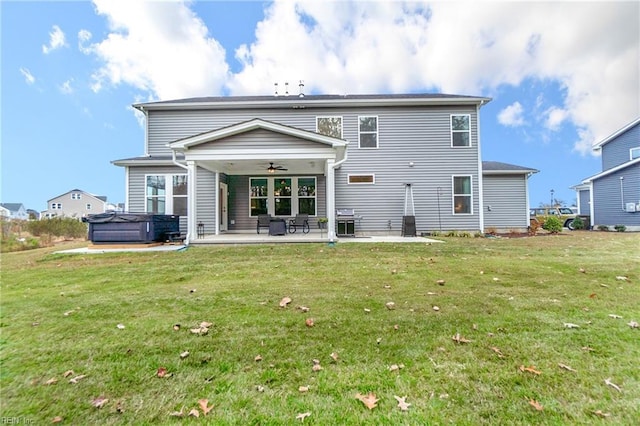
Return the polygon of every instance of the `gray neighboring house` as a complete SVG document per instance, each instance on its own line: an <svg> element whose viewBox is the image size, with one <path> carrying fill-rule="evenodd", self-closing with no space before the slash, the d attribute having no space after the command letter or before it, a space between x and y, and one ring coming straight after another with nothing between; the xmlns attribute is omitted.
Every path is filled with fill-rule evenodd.
<svg viewBox="0 0 640 426"><path fill-rule="evenodd" d="M602 172L583 180L581 184L571 187L577 191L578 207L581 214L588 208L592 226L596 228L600 226L606 226L612 229L616 225L624 225L628 231L640 231L640 117L596 144L593 150L601 152L602 166Z"/></svg>
<svg viewBox="0 0 640 426"><path fill-rule="evenodd" d="M300 213L309 214L311 227L317 229L317 218L328 217L327 239L336 240L336 209L352 209L362 219L356 222L356 233L362 235L401 234L407 184L412 184L417 233L439 230L482 232L488 224L503 229L525 229L529 226L527 177L536 170L500 163L488 163L485 171L481 160L480 107L491 100L483 97L437 94L370 95L300 95L285 96L204 97L134 104L146 117L144 155L111 162L125 168L125 211L180 215L180 230L187 234L187 243L196 241L197 227L201 224L209 237L225 233L256 232L257 215L266 213L286 220ZM486 207L485 196L489 199L491 208Z"/></svg>
<svg viewBox="0 0 640 426"><path fill-rule="evenodd" d="M103 213L108 210L112 210L113 206L107 203L107 198L103 196L97 196L79 189L74 189L47 201L48 209L41 212L41 218L65 217L81 219L91 214Z"/></svg>
<svg viewBox="0 0 640 426"><path fill-rule="evenodd" d="M26 209L22 203L1 203L0 206L2 207L1 211L1 215L6 218L10 220L28 220L29 216Z"/></svg>

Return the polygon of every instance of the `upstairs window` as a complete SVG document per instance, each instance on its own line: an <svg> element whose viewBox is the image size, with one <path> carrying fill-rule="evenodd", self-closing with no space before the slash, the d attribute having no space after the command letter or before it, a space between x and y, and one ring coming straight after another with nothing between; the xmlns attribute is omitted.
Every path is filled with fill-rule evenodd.
<svg viewBox="0 0 640 426"><path fill-rule="evenodd" d="M467 114L463 115L451 115L451 147L468 147L471 145L470 130L470 115Z"/></svg>
<svg viewBox="0 0 640 426"><path fill-rule="evenodd" d="M79 193L72 193L71 195L71 199L74 200L80 200L81 198L81 194Z"/></svg>
<svg viewBox="0 0 640 426"><path fill-rule="evenodd" d="M378 148L378 117L374 116L359 116L359 148Z"/></svg>
<svg viewBox="0 0 640 426"><path fill-rule="evenodd" d="M316 129L317 133L335 138L342 139L342 116L325 116L323 117L317 117L317 124Z"/></svg>
<svg viewBox="0 0 640 426"><path fill-rule="evenodd" d="M60 203L52 203L51 205L51 209L62 209L62 204Z"/></svg>
<svg viewBox="0 0 640 426"><path fill-rule="evenodd" d="M453 176L453 210L454 214L472 214L472 180L471 176Z"/></svg>
<svg viewBox="0 0 640 426"><path fill-rule="evenodd" d="M630 151L630 160L633 160L637 158L640 158L640 147L635 147L637 148L631 148Z"/></svg>
<svg viewBox="0 0 640 426"><path fill-rule="evenodd" d="M92 207L90 203L87 203L86 206L86 210L91 210Z"/></svg>

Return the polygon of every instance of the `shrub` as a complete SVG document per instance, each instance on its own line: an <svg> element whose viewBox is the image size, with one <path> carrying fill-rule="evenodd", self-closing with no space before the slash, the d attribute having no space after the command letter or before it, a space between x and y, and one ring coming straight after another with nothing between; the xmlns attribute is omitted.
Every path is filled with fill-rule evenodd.
<svg viewBox="0 0 640 426"><path fill-rule="evenodd" d="M581 230L585 228L585 224L581 217L577 216L573 221L573 229L577 230Z"/></svg>
<svg viewBox="0 0 640 426"><path fill-rule="evenodd" d="M87 236L87 225L84 223L73 218L52 218L38 221L34 221L28 222L27 228L31 234L38 236L45 235L68 238L81 238Z"/></svg>
<svg viewBox="0 0 640 426"><path fill-rule="evenodd" d="M615 225L614 228L617 232L624 232L626 229L626 227L627 226L618 224L619 225Z"/></svg>
<svg viewBox="0 0 640 426"><path fill-rule="evenodd" d="M536 235L540 228L540 222L536 220L531 220L530 223L529 229L528 231L529 235Z"/></svg>
<svg viewBox="0 0 640 426"><path fill-rule="evenodd" d="M549 216L545 221L542 227L549 232L553 234L555 234L561 232L563 228L563 225L559 218L558 218L554 216Z"/></svg>
<svg viewBox="0 0 640 426"><path fill-rule="evenodd" d="M600 231L609 231L609 227L606 225L598 225L597 228Z"/></svg>

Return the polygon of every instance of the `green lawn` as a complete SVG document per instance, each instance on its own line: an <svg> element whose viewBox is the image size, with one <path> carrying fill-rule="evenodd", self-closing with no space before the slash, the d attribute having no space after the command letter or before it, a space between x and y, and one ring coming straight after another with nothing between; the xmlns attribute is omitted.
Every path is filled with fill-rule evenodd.
<svg viewBox="0 0 640 426"><path fill-rule="evenodd" d="M45 249L2 255L1 298L1 422L84 424L307 424L326 425L349 424L636 424L640 416L640 329L632 327L640 318L640 234L578 231L559 235L509 239L443 238L444 244L320 244L193 247L181 252L61 255ZM355 395L376 394L377 406L370 410ZM206 334L193 332L203 321L212 323ZM412 405L401 411L396 396ZM207 400L208 415L199 407L199 400ZM278 305L285 296L292 300L284 309Z"/></svg>

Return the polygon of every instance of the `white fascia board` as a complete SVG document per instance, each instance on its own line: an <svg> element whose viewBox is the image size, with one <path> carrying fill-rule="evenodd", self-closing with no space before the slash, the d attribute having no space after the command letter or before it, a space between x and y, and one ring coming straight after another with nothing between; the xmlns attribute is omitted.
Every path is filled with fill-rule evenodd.
<svg viewBox="0 0 640 426"><path fill-rule="evenodd" d="M581 182L584 184L587 184L593 181L611 174L624 169L632 165L640 163L640 158L638 158L622 164L585 179Z"/></svg>
<svg viewBox="0 0 640 426"><path fill-rule="evenodd" d="M615 132L601 141L595 144L592 149L596 151L600 150L603 146L617 137L636 125L640 123L640 117Z"/></svg>
<svg viewBox="0 0 640 426"><path fill-rule="evenodd" d="M276 158L279 160L283 160L314 159L323 160L335 158L335 152L311 152L311 151L291 153L292 152L279 152L275 151L255 152L228 151L224 152L218 151L213 155L206 153L197 153L188 155L186 160L203 161L211 160L222 161L258 160L262 160L270 158Z"/></svg>

